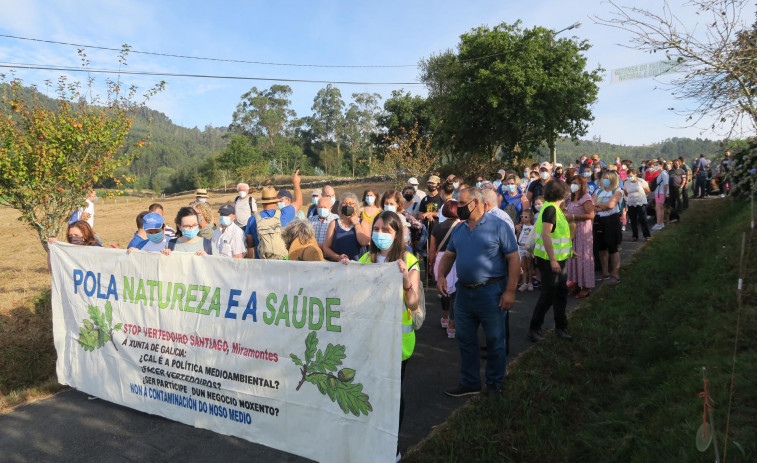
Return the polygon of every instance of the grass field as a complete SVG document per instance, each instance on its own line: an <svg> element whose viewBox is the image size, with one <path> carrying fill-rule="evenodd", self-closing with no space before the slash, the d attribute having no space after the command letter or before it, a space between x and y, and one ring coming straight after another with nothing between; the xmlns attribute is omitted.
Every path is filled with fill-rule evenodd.
<svg viewBox="0 0 757 463"><path fill-rule="evenodd" d="M710 392L714 400L714 417L722 459L737 318L737 283L742 231L749 237L748 203L717 199L694 202L681 223L667 228L644 247L621 270L622 283L616 287L603 287L571 316L572 344L552 337L525 352L508 371L503 400L474 399L405 458L410 462L471 461L556 462L694 462L715 461L712 447L703 455L696 450L695 433L702 421L703 401L697 395L703 390L702 367L707 367ZM747 254L733 399L727 455L727 462L757 462L757 274L755 237L746 243Z"/></svg>
<svg viewBox="0 0 757 463"><path fill-rule="evenodd" d="M17 220L20 215L14 210L0 207L0 219L4 232L5 244L0 249L0 292L3 296L0 300L0 411L28 400L44 396L59 389L54 377L55 353L52 341L52 326L49 301L50 277L47 267L46 254L38 240L35 232ZM171 226L177 210L195 199L192 194L177 197L149 199L129 198L108 199L96 205L95 222L95 231L106 245L113 243L124 249L136 230L135 216L155 201L163 205L167 221ZM361 198L364 188L373 187L383 191L389 188L388 184L371 183L336 187L337 195L351 190ZM208 200L215 212L223 203L231 203L236 195L236 191L221 195L212 193ZM303 190L305 209L310 203L311 189ZM254 198L259 199L261 193L255 193Z"/></svg>

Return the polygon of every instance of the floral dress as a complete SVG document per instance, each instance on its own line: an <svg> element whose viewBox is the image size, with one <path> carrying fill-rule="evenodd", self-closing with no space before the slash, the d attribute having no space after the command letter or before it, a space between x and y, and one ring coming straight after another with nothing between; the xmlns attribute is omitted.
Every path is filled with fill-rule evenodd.
<svg viewBox="0 0 757 463"><path fill-rule="evenodd" d="M578 220L576 223L576 233L573 245L574 257L568 259L568 280L573 282L582 288L591 288L595 287L595 278L593 248L592 220ZM592 201L591 197L588 193L576 201L568 202L566 218L573 214L586 214L582 206L587 201Z"/></svg>

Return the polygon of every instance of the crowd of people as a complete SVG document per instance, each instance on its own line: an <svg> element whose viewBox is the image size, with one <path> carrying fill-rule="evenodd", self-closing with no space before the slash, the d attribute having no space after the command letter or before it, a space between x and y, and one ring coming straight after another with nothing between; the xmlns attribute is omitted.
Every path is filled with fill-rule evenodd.
<svg viewBox="0 0 757 463"><path fill-rule="evenodd" d="M360 194L345 192L338 197L332 185L312 190L309 203L305 209L298 171L292 177L292 190L264 187L258 200L251 197L249 184L237 184L237 197L230 203L211 208L206 189L196 189L195 200L178 210L171 228L158 202L136 216L136 230L126 249L167 254L179 252L235 258L374 263L396 262L403 277L404 304L402 322L402 379L415 343L410 314L420 306L423 278L436 286L441 298L442 311L440 324L450 338L456 338L461 355L460 384L446 391L451 397L479 393L497 396L505 374L507 312L514 306L516 291L540 291L526 336L532 343L544 340L542 328L546 314L552 308L557 336L570 341L566 311L568 297L588 298L598 283L620 284L620 250L624 231L630 227L632 241L651 239L651 230L660 230L677 221L688 206L690 186L695 198L726 192L729 186L730 152L713 168L703 154L689 168L684 158L644 160L637 168L633 162L617 158L607 163L597 155L584 156L567 166L540 162L518 171L500 169L491 180L479 175L472 186L461 175L429 176L423 190L417 178L409 178L404 188L381 191L368 187ZM93 230L95 192L89 192L87 209L73 215L67 230L68 243L95 246L102 245ZM478 326L484 331L488 356L484 384L479 375Z"/></svg>

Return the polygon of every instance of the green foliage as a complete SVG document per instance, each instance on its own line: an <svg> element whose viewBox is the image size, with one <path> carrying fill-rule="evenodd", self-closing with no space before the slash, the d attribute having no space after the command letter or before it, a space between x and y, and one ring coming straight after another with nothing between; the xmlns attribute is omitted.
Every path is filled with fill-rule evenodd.
<svg viewBox="0 0 757 463"><path fill-rule="evenodd" d="M83 325L80 329L79 337L77 341L85 351L93 351L100 348L110 341L118 351L117 344L113 341L113 332L121 330L123 323L119 323L114 326L112 316L112 307L109 300L105 306L105 313L100 313L98 307L90 305L87 310L90 318L83 321Z"/></svg>
<svg viewBox="0 0 757 463"><path fill-rule="evenodd" d="M720 199L693 202L680 222L662 232L636 252L631 263L621 268L622 284L598 289L570 318L573 343L552 336L522 354L509 370L503 389L504 400L474 401L459 411L414 453L407 456L409 462L443 461L594 462L711 461L712 449L700 457L695 449L694 434L702 420L702 366L707 366L709 389L715 404L713 415L722 457L732 366L735 359L735 385L730 417L727 462L752 462L757 455L757 375L757 314L752 308L757 297L756 238L749 234L749 202ZM738 349L734 349L739 297L736 283L742 275L744 280L739 326ZM743 274L739 269L742 232L747 232Z"/></svg>
<svg viewBox="0 0 757 463"><path fill-rule="evenodd" d="M589 48L588 42L569 39L554 40L553 31L538 27L523 30L517 22L511 25L501 24L492 28L480 27L461 36L457 54L450 51L431 57L422 63L422 79L427 85L431 102L441 122L435 136L452 149L456 161L469 165L473 170L480 169L501 153L506 161L515 161L530 156L537 147L561 134L576 139L586 133L589 121L593 120L590 107L596 100L601 67L588 73L584 54Z"/></svg>
<svg viewBox="0 0 757 463"><path fill-rule="evenodd" d="M355 370L348 368L337 369L346 357L344 345L334 345L329 343L324 351L317 348L318 341L317 334L314 330L306 338L305 345L304 362L296 355L291 352L290 357L295 365L299 367L303 377L295 390L299 390L305 381L314 384L323 395L327 395L332 401L337 403L345 414L351 413L356 416L366 415L373 410L369 400L369 396L363 392L363 385L359 383L354 383Z"/></svg>
<svg viewBox="0 0 757 463"><path fill-rule="evenodd" d="M106 81L110 98L103 106L96 97L86 101L79 92L79 85L62 77L58 84L58 99L43 105L38 93L24 88L20 80L15 79L3 84L0 90L0 203L20 211L20 219L36 230L42 246L46 249L48 237L57 237L73 210L83 205L85 192L99 182L112 177L115 171L130 164L145 140L138 140L133 150L122 151L134 118L136 86L124 91L120 82ZM145 100L163 88L162 83L145 93ZM124 65L125 51L118 58ZM91 95L91 86L87 93Z"/></svg>

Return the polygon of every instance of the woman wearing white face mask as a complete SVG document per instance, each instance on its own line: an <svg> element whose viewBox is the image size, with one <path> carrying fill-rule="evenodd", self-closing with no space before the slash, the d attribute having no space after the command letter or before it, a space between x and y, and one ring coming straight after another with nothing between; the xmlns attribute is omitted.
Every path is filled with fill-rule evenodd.
<svg viewBox="0 0 757 463"><path fill-rule="evenodd" d="M647 213L646 209L647 201L647 195L651 192L646 181L638 176L636 170L632 168L628 172L628 179L624 185L624 192L627 199L628 209L628 213L631 223L632 241L638 241L638 227L640 227L645 240L649 240L651 235L647 223Z"/></svg>
<svg viewBox="0 0 757 463"><path fill-rule="evenodd" d="M387 190L381 197L379 204L382 210L396 213L402 222L404 230L403 234L404 238L404 243L407 245L411 244L411 236L410 229L420 230L423 224L404 210L402 198L399 192L393 190Z"/></svg>
<svg viewBox="0 0 757 463"><path fill-rule="evenodd" d="M595 213L593 201L586 188L586 181L584 177L577 175L569 179L571 194L567 209L566 218L570 224L575 224L575 235L573 241L573 257L568 260L568 280L573 282L575 288L572 292L577 294L577 298L589 297L595 285L592 223Z"/></svg>
<svg viewBox="0 0 757 463"><path fill-rule="evenodd" d="M361 222L366 222L370 223L381 211L377 205L378 194L376 190L372 188L367 188L364 192L362 200L362 210L360 214L360 218Z"/></svg>
<svg viewBox="0 0 757 463"><path fill-rule="evenodd" d="M200 226L198 213L193 208L187 207L182 207L177 214L175 221L177 226L178 236L168 242L167 247L161 250L162 254L169 255L173 252L191 252L197 255L218 254L218 249L213 243L211 239L206 239L199 236Z"/></svg>

